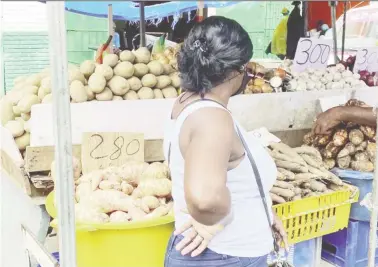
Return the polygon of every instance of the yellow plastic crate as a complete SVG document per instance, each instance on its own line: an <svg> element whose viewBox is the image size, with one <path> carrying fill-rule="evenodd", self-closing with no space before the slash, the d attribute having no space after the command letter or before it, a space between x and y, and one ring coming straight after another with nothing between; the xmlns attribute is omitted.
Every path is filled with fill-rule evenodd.
<svg viewBox="0 0 378 267"><path fill-rule="evenodd" d="M348 226L351 204L357 202L359 194L358 190L352 197L351 192L346 189L344 190L322 195L277 205L272 206L276 213L281 219L288 235L288 240L290 244L301 242L328 234L336 232Z"/></svg>

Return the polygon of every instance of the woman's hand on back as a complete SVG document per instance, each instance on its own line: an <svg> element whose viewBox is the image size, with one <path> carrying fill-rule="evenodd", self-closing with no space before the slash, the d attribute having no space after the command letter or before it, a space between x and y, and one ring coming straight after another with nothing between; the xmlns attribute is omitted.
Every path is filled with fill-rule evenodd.
<svg viewBox="0 0 378 267"><path fill-rule="evenodd" d="M189 231L182 240L176 245L176 250L181 252L182 255L186 255L190 253L191 257L194 257L199 255L205 250L212 239L216 235L223 230L226 225L232 220L232 216L227 216L226 220L222 220L219 224L209 226L201 224L192 218L185 224L174 232L174 235L179 235L187 231ZM188 213L186 210L182 212Z"/></svg>

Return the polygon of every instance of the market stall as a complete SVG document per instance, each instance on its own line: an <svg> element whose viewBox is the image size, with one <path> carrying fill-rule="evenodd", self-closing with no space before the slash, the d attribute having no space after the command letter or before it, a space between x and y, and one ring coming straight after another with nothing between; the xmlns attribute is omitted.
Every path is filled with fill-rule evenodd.
<svg viewBox="0 0 378 267"><path fill-rule="evenodd" d="M51 48L51 68L41 73L15 81L15 89L6 97L2 99L2 123L15 139L15 143L24 155L26 169L32 180L39 175L55 184L56 197L50 193L47 203L50 214L55 218L53 226L59 228L61 265L76 266L76 257L78 266L103 266L112 258L117 265L127 262L133 266L140 264L161 264L166 243L172 228L173 218L171 208L169 168L163 161L162 144L164 122L179 91L180 82L176 66L175 49L162 49L151 55L144 47L132 52L124 51L118 55L107 55L101 65L86 60L79 66L68 66L65 56L64 9L62 3L48 3L51 20L50 30ZM343 169L351 166L354 170L374 171L373 161L375 150L367 145L361 152L369 157L365 160L350 154L339 156L349 141L357 147L367 140L374 141L374 134L365 128L353 132L341 129L332 136L334 148L327 142L306 142L303 138L310 131L313 122L320 110L319 99L326 96L365 99L367 103L378 96L378 90L368 87L371 75L365 72L355 73L346 68L354 68L347 62L326 68L308 64L305 69L295 70L298 59L293 62L283 62L278 69L268 69L252 63L253 79L244 92L260 94L238 96L232 99L229 108L245 128L264 142L269 131L279 137L278 141L266 144L279 169L277 181L271 192L277 214L284 220L292 244L335 232L347 226L351 204L358 199L358 191L330 171L336 164ZM122 241L127 239L131 242L126 245L130 253L119 258ZM159 246L155 254L145 246L148 240L150 246ZM144 263L135 258L145 256L143 246L149 254ZM334 145L339 136L343 137L339 145ZM92 156L95 150L104 154ZM89 207L88 201L97 204ZM359 138L359 145L354 136Z"/></svg>

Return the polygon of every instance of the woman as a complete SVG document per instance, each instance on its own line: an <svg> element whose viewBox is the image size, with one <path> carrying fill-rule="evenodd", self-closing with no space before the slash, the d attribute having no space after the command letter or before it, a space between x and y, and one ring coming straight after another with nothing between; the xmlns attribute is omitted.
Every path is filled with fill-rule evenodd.
<svg viewBox="0 0 378 267"><path fill-rule="evenodd" d="M194 266L236 266L243 267L266 266L267 255L273 248L273 239L253 172L236 129L240 127L226 108L230 97L241 93L249 80L245 67L252 56L252 43L247 33L236 21L214 15L193 27L185 41L178 56L178 64L185 93L179 97L173 107L165 138L165 154L170 166L172 179L172 195L174 199L175 223L176 230L168 244L165 267ZM268 193L276 179L276 166L262 146L256 140L248 140L249 147L257 164L263 182L268 204L272 205ZM282 225L277 219L273 225L281 234L281 238L285 237Z"/></svg>

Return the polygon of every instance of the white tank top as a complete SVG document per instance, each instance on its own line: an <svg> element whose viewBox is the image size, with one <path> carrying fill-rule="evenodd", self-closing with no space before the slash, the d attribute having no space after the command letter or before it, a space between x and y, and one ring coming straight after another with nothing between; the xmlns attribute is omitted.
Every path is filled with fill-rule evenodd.
<svg viewBox="0 0 378 267"><path fill-rule="evenodd" d="M263 256L271 252L273 245L273 241L269 225L252 168L247 156L245 156L241 163L235 168L227 172L227 186L231 194L232 208L234 215L234 219L224 230L214 237L208 246L208 248L220 254L238 257L256 257ZM186 205L184 193L184 159L181 153L179 142L180 131L186 118L199 109L207 107L221 108L228 111L222 105L209 101L200 101L190 105L182 111L176 120L169 119L166 128L164 140L164 148L165 158L168 159L169 144L170 146L170 166L172 181L172 196L174 200L175 225L176 229L180 227L189 220L189 215L182 212ZM277 172L275 163L258 140L247 138L244 129L233 119L235 126L237 125L247 142L260 174L267 199L268 206L271 207L272 203L269 193L276 179Z"/></svg>

